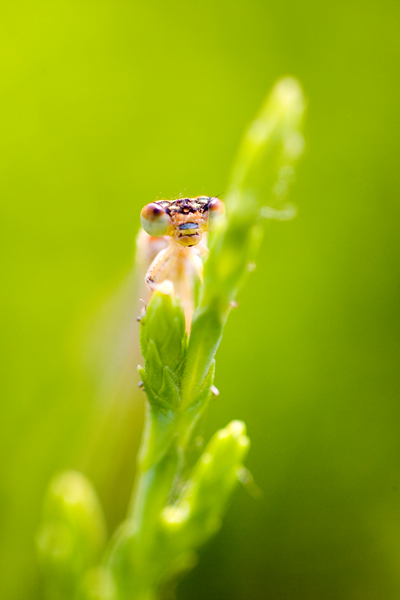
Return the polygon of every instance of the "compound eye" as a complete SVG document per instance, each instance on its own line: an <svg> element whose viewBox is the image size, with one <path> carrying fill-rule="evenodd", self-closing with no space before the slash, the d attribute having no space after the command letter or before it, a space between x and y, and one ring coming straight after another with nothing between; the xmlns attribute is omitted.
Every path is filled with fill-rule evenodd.
<svg viewBox="0 0 400 600"><path fill-rule="evenodd" d="M220 199L216 198L212 198L208 205L208 213L209 223L211 227L223 218L225 214L225 208L224 204Z"/></svg>
<svg viewBox="0 0 400 600"><path fill-rule="evenodd" d="M160 237L167 234L169 226L169 218L166 212L162 207L155 203L149 203L141 210L141 223L144 230L150 235L154 237Z"/></svg>

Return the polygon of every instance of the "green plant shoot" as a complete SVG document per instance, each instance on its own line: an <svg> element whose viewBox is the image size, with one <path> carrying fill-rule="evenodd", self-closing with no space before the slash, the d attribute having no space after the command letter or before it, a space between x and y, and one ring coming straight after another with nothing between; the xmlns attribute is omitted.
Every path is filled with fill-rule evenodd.
<svg viewBox="0 0 400 600"><path fill-rule="evenodd" d="M46 500L38 543L49 600L72 598L84 600L157 600L166 586L195 565L198 549L219 529L233 490L237 484L250 443L244 422L234 421L214 435L192 469L187 474L186 453L196 425L206 409L214 392L214 358L230 311L236 300L237 293L256 258L266 218L290 219L294 210L282 205L303 147L301 128L305 105L301 88L295 79L287 78L277 83L243 138L232 173L230 186L225 200L226 216L221 201L215 198L199 197L190 200L185 213L181 201L157 201L142 210L142 224L151 236L170 236L173 242L161 250L148 271L146 281L152 292L146 311L140 320L140 343L143 360L139 373L147 396L145 428L138 460L138 474L126 519L105 546L105 531L101 509L91 485L78 473L64 473L51 484ZM201 236L209 228L209 249Z"/></svg>

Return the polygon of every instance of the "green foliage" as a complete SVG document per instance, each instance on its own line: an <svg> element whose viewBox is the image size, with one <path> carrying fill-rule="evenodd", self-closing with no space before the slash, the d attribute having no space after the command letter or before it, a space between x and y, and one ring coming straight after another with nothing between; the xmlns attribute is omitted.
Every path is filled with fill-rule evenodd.
<svg viewBox="0 0 400 600"><path fill-rule="evenodd" d="M42 566L46 574L47 594L49 599L69 599L75 593L77 583L86 572L98 562L106 540L106 529L101 507L94 489L81 473L73 471L68 471L55 478L49 486L44 503L41 527L37 537L37 547Z"/></svg>
<svg viewBox="0 0 400 600"><path fill-rule="evenodd" d="M197 393L215 355L229 311L242 281L255 256L262 233L261 212L263 206L274 200L274 190L283 172L293 169L293 165L300 156L303 144L300 130L305 104L301 89L295 79L287 78L280 81L265 101L260 113L245 134L232 175L232 181L226 202L227 208L227 218L212 237L210 254L205 266L204 284L198 308L193 320L183 385L183 403L187 402Z"/></svg>
<svg viewBox="0 0 400 600"><path fill-rule="evenodd" d="M249 439L246 435L246 429L244 423L237 421L233 421L224 429L218 431L211 440L195 466L190 477L175 503L166 507L162 514L162 523L168 535L173 538L174 544L178 549L181 545L189 550L205 542L220 526L223 513L232 491L237 481L239 470L249 448Z"/></svg>
<svg viewBox="0 0 400 600"><path fill-rule="evenodd" d="M126 521L120 526L98 566L94 568L103 539L101 514L93 492L80 474L63 474L51 485L38 542L48 586L56 599L76 595L80 598L114 600L149 600L157 597L162 586L196 564L196 551L218 530L248 450L249 442L244 423L236 420L215 434L189 474L184 470L187 447L196 424L206 408L211 396L214 374L214 358L232 303L255 255L262 230L262 207L265 202L271 202L276 184L283 181L282 172L289 173L301 153L302 141L300 130L304 107L302 92L296 80L284 79L278 83L244 138L226 201L227 217L219 223L212 235L210 253L206 261L204 283L193 319L190 337L186 333L184 313L179 299L172 292L154 292L140 323L140 344L145 366L138 369L147 395L147 416L138 463L139 473Z"/></svg>

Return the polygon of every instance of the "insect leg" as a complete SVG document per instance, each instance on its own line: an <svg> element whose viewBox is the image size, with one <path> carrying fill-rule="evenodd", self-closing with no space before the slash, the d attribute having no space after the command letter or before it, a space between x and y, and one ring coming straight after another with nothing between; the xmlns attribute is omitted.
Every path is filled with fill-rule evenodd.
<svg viewBox="0 0 400 600"><path fill-rule="evenodd" d="M174 246L172 245L167 248L160 251L154 259L147 272L145 278L145 282L152 291L159 290L165 293L171 293L173 290L173 283L167 280L168 273L171 267L171 260L174 255Z"/></svg>
<svg viewBox="0 0 400 600"><path fill-rule="evenodd" d="M203 281L203 263L200 252L198 252L196 247L196 251L194 248L188 258L190 262L193 267L196 274L199 278L202 283Z"/></svg>

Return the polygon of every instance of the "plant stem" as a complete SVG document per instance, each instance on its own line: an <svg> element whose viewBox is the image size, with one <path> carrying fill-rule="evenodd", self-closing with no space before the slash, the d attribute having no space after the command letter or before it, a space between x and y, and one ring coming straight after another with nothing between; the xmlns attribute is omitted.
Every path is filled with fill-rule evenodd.
<svg viewBox="0 0 400 600"><path fill-rule="evenodd" d="M144 549L149 546L154 530L158 523L158 517L162 509L166 504L170 495L172 486L179 470L179 462L178 451L175 443L171 448L161 459L156 462L149 468L143 469L139 462L139 467L137 483L131 499L131 503L128 515L128 519L132 519L133 530L137 536L138 542Z"/></svg>

